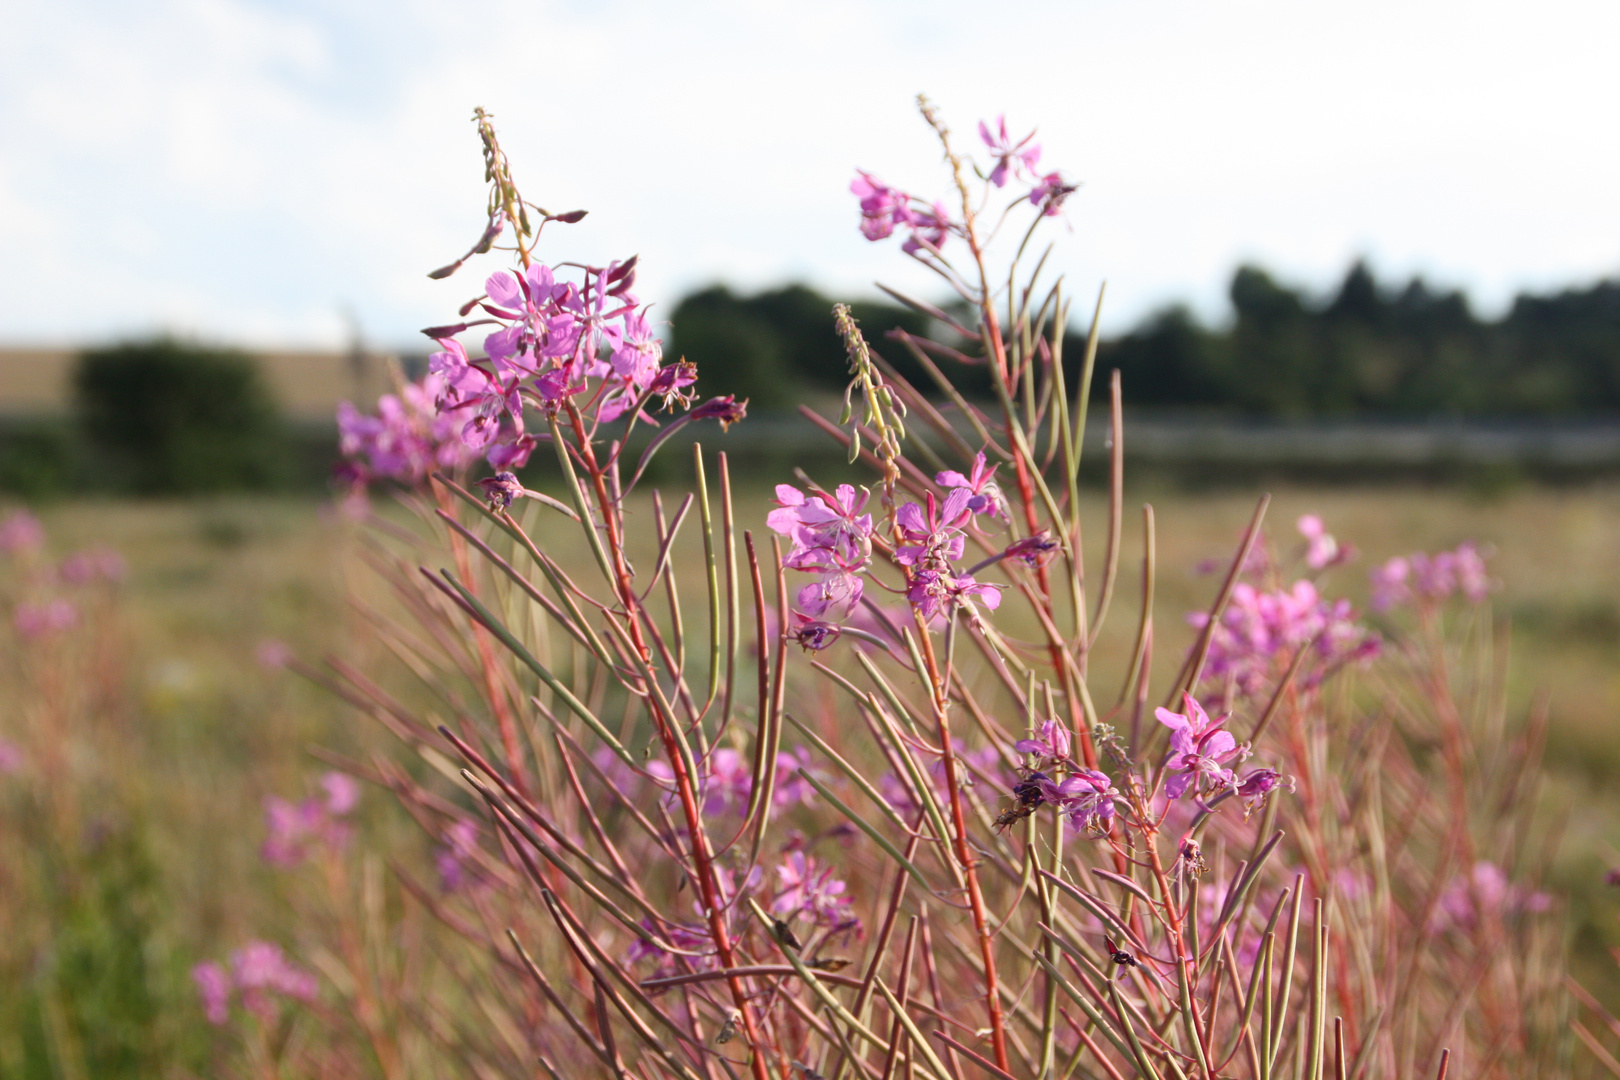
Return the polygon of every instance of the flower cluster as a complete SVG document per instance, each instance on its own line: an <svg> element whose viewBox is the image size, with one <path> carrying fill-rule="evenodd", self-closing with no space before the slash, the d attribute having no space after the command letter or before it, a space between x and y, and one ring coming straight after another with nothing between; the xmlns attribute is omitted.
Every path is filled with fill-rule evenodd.
<svg viewBox="0 0 1620 1080"><path fill-rule="evenodd" d="M937 254L949 235L963 235L964 227L951 219L942 201L931 202L884 183L868 171L859 170L849 189L859 199L862 234L869 240L881 240L893 235L897 228L908 230L901 247L908 255L923 252ZM1004 188L1015 179L1031 185L1027 193L1019 196L1019 201L1026 200L1048 217L1061 213L1065 200L1078 188L1056 171L1041 175L1036 171L1043 147L1034 141L1034 130L1016 141L1009 133L1005 116L998 117L994 126L981 120L978 132L993 161L985 177L994 188Z"/></svg>
<svg viewBox="0 0 1620 1080"><path fill-rule="evenodd" d="M822 492L804 493L785 483L776 487L778 507L767 516L767 524L773 531L789 537L793 545L784 559L784 567L818 574L818 579L797 592L797 608L815 622L840 623L848 619L862 599L864 588L862 575L871 562L873 522L871 515L864 512L870 492L841 484L832 496Z"/></svg>
<svg viewBox="0 0 1620 1080"><path fill-rule="evenodd" d="M729 812L740 815L746 812L753 786L752 762L742 754L728 746L713 751L705 762L699 762L698 784L704 815L716 815ZM778 754L772 790L772 806L778 811L811 801L815 790L797 773L800 768L810 769L809 749L801 746ZM675 789L674 774L667 762L655 760L648 763L647 771L659 788L671 792Z"/></svg>
<svg viewBox="0 0 1620 1080"><path fill-rule="evenodd" d="M44 528L32 513L23 508L8 514L0 523L0 553L12 557L18 557L30 554L42 546L45 538Z"/></svg>
<svg viewBox="0 0 1620 1080"><path fill-rule="evenodd" d="M1383 612L1400 605L1413 602L1424 604L1440 603L1460 591L1471 603L1480 603L1486 598L1491 588L1485 565L1485 556L1472 541L1466 541L1454 549L1435 554L1417 553L1393 558L1370 572L1372 588L1371 606L1376 611Z"/></svg>
<svg viewBox="0 0 1620 1080"><path fill-rule="evenodd" d="M320 847L336 848L346 842L350 829L345 819L358 804L360 791L357 780L343 773L329 772L322 777L323 797L309 797L297 804L272 796L264 800L266 838L261 848L261 856L267 862L280 867L295 867Z"/></svg>
<svg viewBox="0 0 1620 1080"><path fill-rule="evenodd" d="M419 484L435 470L455 470L470 464L479 455L460 440L454 417L439 414L438 402L445 392L445 379L431 371L421 381L403 384L397 394L383 395L377 402L377 416L363 414L347 401L340 403L337 414L340 437L340 451L349 461L349 478L361 485L384 478L409 485Z"/></svg>
<svg viewBox="0 0 1620 1080"><path fill-rule="evenodd" d="M1552 897L1544 892L1532 891L1511 883L1502 869L1490 861L1480 860L1468 870L1454 877L1441 894L1427 926L1431 933L1454 929L1471 932L1482 924L1498 923L1526 914L1539 914L1552 908Z"/></svg>
<svg viewBox="0 0 1620 1080"><path fill-rule="evenodd" d="M223 1025L228 1022L233 996L248 1011L264 1020L275 1016L277 997L302 1002L313 1001L318 991L318 982L315 976L290 962L279 947L269 942L255 941L232 954L228 967L215 962L200 963L193 968L192 976L207 1018L215 1025Z"/></svg>
<svg viewBox="0 0 1620 1080"><path fill-rule="evenodd" d="M1266 591L1243 581L1234 586L1229 602L1212 634L1204 675L1206 683L1220 684L1230 680L1239 692L1249 696L1261 692L1281 661L1287 663L1298 648L1312 648L1319 662L1316 669L1305 677L1305 685L1315 685L1325 674L1347 662L1370 659L1381 650L1380 638L1355 621L1354 609L1346 599L1330 601L1322 597L1313 583L1302 579L1289 588ZM1200 630L1208 624L1207 612L1190 612L1188 622Z"/></svg>
<svg viewBox="0 0 1620 1080"><path fill-rule="evenodd" d="M1169 800L1177 800L1190 791L1200 803L1222 792L1229 792L1248 801L1251 810L1280 786L1292 790L1292 782L1270 767L1258 768L1241 777L1231 765L1239 764L1250 756L1248 745L1238 745L1234 736L1223 728L1228 717L1211 718L1201 704L1190 694L1184 694L1184 713L1176 713L1161 707L1156 710L1156 718L1170 730L1170 752L1164 766L1164 793Z"/></svg>

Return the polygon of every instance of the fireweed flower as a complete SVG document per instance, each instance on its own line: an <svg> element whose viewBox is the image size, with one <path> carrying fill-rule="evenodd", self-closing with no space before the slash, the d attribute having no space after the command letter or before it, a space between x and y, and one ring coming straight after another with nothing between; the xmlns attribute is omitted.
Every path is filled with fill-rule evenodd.
<svg viewBox="0 0 1620 1080"><path fill-rule="evenodd" d="M296 866L319 848L340 848L348 839L350 827L343 819L356 808L359 798L359 785L351 776L331 771L322 777L321 783L325 798L312 797L296 804L274 796L267 797L264 803L266 837L261 848L261 857L270 864L285 868Z"/></svg>
<svg viewBox="0 0 1620 1080"><path fill-rule="evenodd" d="M1072 736L1065 726L1053 719L1042 722L1038 738L1018 740L1013 747L1018 753L1029 753L1056 759L1067 759L1072 747Z"/></svg>
<svg viewBox="0 0 1620 1080"><path fill-rule="evenodd" d="M1008 132L1005 115L997 117L996 129L992 129L982 120L978 126L981 139L995 156L996 164L987 179L995 187L1004 187L1010 174L1023 175L1033 171L1041 156L1041 145L1032 142L1035 134L1033 130L1021 140L1013 142Z"/></svg>
<svg viewBox="0 0 1620 1080"><path fill-rule="evenodd" d="M1488 925L1548 911L1552 906L1552 897L1547 893L1531 891L1511 883L1501 868L1490 861L1480 860L1468 871L1456 875L1443 891L1429 921L1428 931L1436 933L1454 929L1465 932L1474 930L1482 924Z"/></svg>
<svg viewBox="0 0 1620 1080"><path fill-rule="evenodd" d="M476 822L464 819L454 822L445 830L442 843L435 853L434 860L442 891L459 893L476 879L476 869L470 865L478 848L479 827Z"/></svg>
<svg viewBox="0 0 1620 1080"><path fill-rule="evenodd" d="M42 546L45 536L43 527L35 516L27 510L16 510L0 521L0 554L15 556L28 554Z"/></svg>
<svg viewBox="0 0 1620 1080"><path fill-rule="evenodd" d="M278 946L264 941L254 941L231 954L228 968L214 961L197 964L191 972L205 1014L211 1023L221 1026L228 1022L233 998L237 998L246 1010L263 1019L275 1017L277 997L302 1003L314 1001L320 985L315 975L290 962Z"/></svg>
<svg viewBox="0 0 1620 1080"><path fill-rule="evenodd" d="M1108 831L1115 813L1115 799L1119 794L1106 773L1081 767L1059 782L1044 778L1038 782L1044 802L1056 806L1060 814L1066 817L1074 831L1099 833Z"/></svg>
<svg viewBox="0 0 1620 1080"><path fill-rule="evenodd" d="M1190 789L1210 790L1220 788L1236 789L1237 781L1233 772L1224 766L1225 762L1246 756L1246 751L1240 748L1231 734L1221 729L1226 717L1212 720L1198 701L1189 694L1184 694L1186 713L1174 713L1163 707L1156 709L1156 718L1170 729L1171 752L1166 764L1165 794L1172 800L1178 799Z"/></svg>
<svg viewBox="0 0 1620 1080"><path fill-rule="evenodd" d="M776 870L780 889L769 907L773 914L783 918L800 917L818 925L851 928L859 925L853 913L845 882L834 877L835 867L818 865L816 860L800 850L788 853Z"/></svg>
<svg viewBox="0 0 1620 1080"><path fill-rule="evenodd" d="M1472 603L1480 603L1488 596L1491 586L1485 565L1485 556L1472 541L1466 541L1455 549L1434 554L1418 553L1392 559L1371 571L1370 576L1373 588L1372 607L1380 612L1415 600L1422 603L1439 603L1460 592Z"/></svg>
<svg viewBox="0 0 1620 1080"><path fill-rule="evenodd" d="M1321 570L1348 560L1353 554L1353 549L1341 547L1333 536L1327 532L1321 518L1316 515L1308 514L1300 517L1295 526L1307 542L1305 562L1312 570Z"/></svg>
<svg viewBox="0 0 1620 1080"><path fill-rule="evenodd" d="M1062 212L1066 199L1078 189L1078 185L1066 182L1060 172L1055 171L1044 175L1029 196L1029 201L1041 209L1042 214L1046 216L1056 216Z"/></svg>
<svg viewBox="0 0 1620 1080"><path fill-rule="evenodd" d="M926 621L948 614L961 606L970 606L973 600L981 600L988 609L995 610L1001 601L1000 585L976 582L970 574L953 575L925 568L913 574L907 589L907 598Z"/></svg>
<svg viewBox="0 0 1620 1080"><path fill-rule="evenodd" d="M122 581L127 573L127 562L115 551L106 547L98 547L70 555L61 562L57 569L57 577L64 583L74 585L85 585L97 581L116 583Z"/></svg>
<svg viewBox="0 0 1620 1080"><path fill-rule="evenodd" d="M937 484L948 489L965 489L971 494L966 507L974 514L985 514L1006 521L1008 516L1006 501L994 479L994 473L999 466L986 466L986 455L981 451L976 454L970 474L966 475L953 470L945 470L938 473L935 478Z"/></svg>
<svg viewBox="0 0 1620 1080"><path fill-rule="evenodd" d="M1230 678L1240 692L1250 696L1261 691L1279 664L1290 661L1295 650L1309 647L1315 650L1320 668L1305 679L1307 687L1317 685L1325 673L1347 662L1368 660L1380 651L1381 640L1356 621L1354 611L1348 600L1329 601L1321 597L1314 583L1302 579L1289 588L1266 592L1244 581L1237 584L1211 638L1204 674L1206 683L1217 684ZM1207 623L1207 612L1190 612L1187 622L1201 630Z"/></svg>
<svg viewBox="0 0 1620 1080"><path fill-rule="evenodd" d="M706 760L698 762L698 790L704 814L717 816L726 813L743 814L747 808L753 785L753 763L750 758L729 747L717 748ZM808 749L799 747L778 754L772 792L774 809L785 810L813 798L813 789L797 772L802 767L808 769L810 762ZM674 773L666 762L655 760L648 763L647 770L656 785L668 793L675 790Z"/></svg>
<svg viewBox="0 0 1620 1080"><path fill-rule="evenodd" d="M349 402L339 403L338 414L341 453L359 467L355 480L391 479L406 484L419 484L435 469L456 470L469 464L479 455L460 438L463 421L456 414L461 408L441 413L439 403L446 390L446 376L431 372L418 383L407 383L398 393L381 396L376 417L362 414Z"/></svg>
<svg viewBox="0 0 1620 1080"><path fill-rule="evenodd" d="M19 635L27 640L40 640L57 635L75 626L78 621L78 609L67 600L58 598L41 603L18 603L13 614L13 623Z"/></svg>

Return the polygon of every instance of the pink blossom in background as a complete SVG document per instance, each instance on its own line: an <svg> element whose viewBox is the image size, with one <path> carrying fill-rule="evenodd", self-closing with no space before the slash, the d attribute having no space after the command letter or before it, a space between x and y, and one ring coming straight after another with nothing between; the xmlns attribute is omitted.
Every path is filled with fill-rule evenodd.
<svg viewBox="0 0 1620 1080"><path fill-rule="evenodd" d="M1469 602L1479 604L1487 597L1492 587L1485 563L1485 556L1473 541L1465 541L1454 549L1433 554L1421 553L1395 557L1370 572L1373 610L1382 612L1413 601L1439 603L1460 592Z"/></svg>
<svg viewBox="0 0 1620 1080"><path fill-rule="evenodd" d="M29 510L19 509L0 520L0 554L15 556L31 553L41 547L45 538L43 526Z"/></svg>
<svg viewBox="0 0 1620 1080"><path fill-rule="evenodd" d="M445 892L459 892L472 881L474 872L469 866L478 847L479 827L475 821L463 819L452 823L444 832L444 842L435 853L435 865L439 875L441 887Z"/></svg>
<svg viewBox="0 0 1620 1080"><path fill-rule="evenodd" d="M78 609L65 599L55 599L42 603L19 603L13 612L13 619L16 630L25 639L36 640L57 634L72 628L78 621Z"/></svg>
<svg viewBox="0 0 1620 1080"><path fill-rule="evenodd" d="M0 774L13 774L21 770L25 763L26 757L21 747L8 739L0 738Z"/></svg>
<svg viewBox="0 0 1620 1080"><path fill-rule="evenodd" d="M266 1019L274 1017L277 997L305 1003L315 1000L320 985L314 974L299 967L286 958L279 946L263 941L253 941L231 955L228 967L212 961L194 965L191 974L207 1019L216 1026L228 1023L232 998L238 996L243 1007L256 1015Z"/></svg>
<svg viewBox="0 0 1620 1080"><path fill-rule="evenodd" d="M192 977L197 989L207 1019L216 1026L223 1025L228 1021L230 1000L232 987L229 975L220 964L211 961L197 964L192 970Z"/></svg>
<svg viewBox="0 0 1620 1080"><path fill-rule="evenodd" d="M98 581L116 583L123 580L127 573L127 564L120 554L108 547L98 547L68 556L58 567L57 576L64 584L83 585Z"/></svg>
<svg viewBox="0 0 1620 1080"><path fill-rule="evenodd" d="M1354 552L1348 548L1342 548L1333 536L1327 532L1320 516L1309 514L1300 517L1295 526L1307 542L1305 557L1306 564L1313 570L1321 570L1348 560Z"/></svg>
<svg viewBox="0 0 1620 1080"><path fill-rule="evenodd" d="M421 483L430 473L438 469L453 470L468 465L479 456L459 435L467 419L452 412L440 412L439 401L448 393L445 375L431 372L419 382L404 385L398 394L386 394L378 400L376 417L362 414L349 402L339 403L338 414L341 453L359 466L361 480L389 479L408 484Z"/></svg>
<svg viewBox="0 0 1620 1080"><path fill-rule="evenodd" d="M776 871L780 890L769 907L773 914L787 918L798 916L820 925L837 926L850 923L854 918L846 883L834 876L835 868L831 866L820 866L815 859L800 850L788 853Z"/></svg>
<svg viewBox="0 0 1620 1080"><path fill-rule="evenodd" d="M285 668L295 657L291 648L281 640L267 638L260 641L255 650L256 661L260 667L266 670L277 670Z"/></svg>
<svg viewBox="0 0 1620 1080"><path fill-rule="evenodd" d="M1549 894L1530 890L1510 882L1503 870L1493 862L1481 860L1466 872L1457 874L1443 891L1429 923L1430 933L1454 929L1470 932L1483 923L1510 920L1528 914L1541 914L1551 909L1553 900Z"/></svg>
<svg viewBox="0 0 1620 1080"><path fill-rule="evenodd" d="M1370 658L1378 653L1379 639L1356 621L1353 608L1347 600L1330 601L1321 597L1312 581L1300 580L1290 588L1266 591L1243 581L1237 584L1211 638L1204 674L1205 684L1218 684L1230 678L1242 694L1258 693L1283 663L1290 662L1296 649L1311 646L1323 668ZM1201 629L1208 623L1207 612L1193 612L1187 616L1189 624ZM1311 685L1312 674L1307 676L1306 685Z"/></svg>
<svg viewBox="0 0 1620 1080"><path fill-rule="evenodd" d="M261 848L261 856L266 862L285 868L296 866L320 848L337 848L347 843L351 828L343 818L357 806L359 798L359 782L346 774L331 771L323 776L321 782L326 798L310 797L296 804L275 796L267 797L264 802L266 837Z"/></svg>

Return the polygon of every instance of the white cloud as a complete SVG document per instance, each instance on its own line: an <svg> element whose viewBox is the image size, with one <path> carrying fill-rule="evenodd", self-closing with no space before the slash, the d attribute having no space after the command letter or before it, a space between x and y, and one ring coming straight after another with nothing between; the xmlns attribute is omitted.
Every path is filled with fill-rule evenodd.
<svg viewBox="0 0 1620 1080"><path fill-rule="evenodd" d="M805 277L844 293L869 290L873 277L934 291L891 247L861 241L846 186L856 163L920 191L943 191L937 151L909 103L917 89L931 90L964 141L978 116L1005 110L1015 128L1039 123L1046 159L1084 180L1059 262L1082 293L1107 275L1115 326L1170 298L1187 297L1214 313L1234 262L1251 257L1326 289L1357 253L1394 273L1424 272L1498 305L1525 283L1550 286L1614 271L1620 260L1620 147L1607 134L1615 88L1608 46L1620 36L1620 10L1604 3L1548 2L1531 9L1476 3L1098 2L1021 4L992 20L968 3L609 3L589 6L493 0L475 7L418 0L63 2L0 3L0 200L0 338L83 340L162 325L250 343L338 343L343 305L353 305L371 336L395 344L455 306L472 283L429 283L423 272L459 254L478 232L483 190L469 113L476 103L494 110L526 194L553 209L588 206L593 216L548 243L547 254L596 261L641 252L643 295L671 303L679 291L720 277L746 287Z"/></svg>

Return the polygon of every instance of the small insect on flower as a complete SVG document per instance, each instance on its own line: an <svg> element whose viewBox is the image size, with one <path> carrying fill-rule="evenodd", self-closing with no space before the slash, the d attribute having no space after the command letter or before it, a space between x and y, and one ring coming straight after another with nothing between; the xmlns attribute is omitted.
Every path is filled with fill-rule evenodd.
<svg viewBox="0 0 1620 1080"><path fill-rule="evenodd" d="M831 973L835 973L847 967L852 963L851 959L840 957L818 957L808 961L807 967L816 970Z"/></svg>
<svg viewBox="0 0 1620 1080"><path fill-rule="evenodd" d="M1178 853L1178 860L1181 866L1191 873L1200 875L1208 872L1209 867L1201 852L1201 847L1197 840L1191 837L1187 837L1183 840Z"/></svg>
<svg viewBox="0 0 1620 1080"><path fill-rule="evenodd" d="M1043 781L1050 785L1050 777L1041 772L1033 770L1013 787L1012 794L1016 801L1016 805L1000 813L992 824L999 833L1019 821L1032 815L1045 801L1045 796L1041 785Z"/></svg>
<svg viewBox="0 0 1620 1080"><path fill-rule="evenodd" d="M1139 962L1133 954L1117 946L1111 938L1104 936L1104 943L1114 964L1123 967L1139 967Z"/></svg>
<svg viewBox="0 0 1620 1080"><path fill-rule="evenodd" d="M779 944L796 952L803 947L792 931L788 923L781 919L774 919L772 925L772 933L775 939Z"/></svg>

